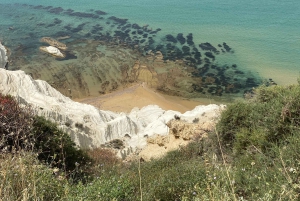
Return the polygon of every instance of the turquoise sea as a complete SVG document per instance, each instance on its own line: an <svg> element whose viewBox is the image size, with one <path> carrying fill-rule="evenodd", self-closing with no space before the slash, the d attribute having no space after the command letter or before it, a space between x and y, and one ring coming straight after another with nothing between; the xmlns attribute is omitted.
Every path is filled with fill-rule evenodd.
<svg viewBox="0 0 300 201"><path fill-rule="evenodd" d="M184 1L174 0L108 0L79 0L75 2L70 0L54 0L50 1L42 0L0 0L0 40L9 46L14 47L21 43L28 46L28 51L35 51L35 44L29 39L38 38L46 35L53 36L60 31L62 35L68 31L76 37L95 37L91 30L97 31L108 34L115 30L126 31L126 27L115 27L104 21L109 19L122 25L126 23L136 24L150 31L156 31L151 37L143 36L149 44L142 50L146 52L162 43L171 43L173 38L164 37L170 35L177 39L173 47L181 48L177 35L181 32L188 42L188 34L192 37L193 42L202 54L204 53L198 45L208 43L217 48L215 63L221 65L230 65L235 64L245 72L249 72L262 79L272 79L279 84L285 84L296 83L299 76L300 66L300 0L226 0L188 0ZM230 47L229 51L225 50L224 42ZM84 14L86 15L77 16L73 13ZM101 28L95 28L100 22ZM229 54L221 54L224 50ZM110 18L112 15L116 19ZM173 55L168 59L172 59Z"/></svg>

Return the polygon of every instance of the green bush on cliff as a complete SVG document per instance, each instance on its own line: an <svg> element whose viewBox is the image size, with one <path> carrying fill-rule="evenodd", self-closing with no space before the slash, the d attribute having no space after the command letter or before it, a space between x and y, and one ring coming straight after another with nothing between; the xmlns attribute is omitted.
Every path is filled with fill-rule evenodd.
<svg viewBox="0 0 300 201"><path fill-rule="evenodd" d="M87 154L78 148L76 147L75 143L71 140L70 136L59 129L57 125L47 120L43 117L35 116L32 126L33 127L32 131L31 131L34 137L35 141L35 147L38 152L38 158L43 161L45 161L49 164L51 164L56 167L64 168L68 171L76 169L76 167L85 165L89 160L89 158Z"/></svg>
<svg viewBox="0 0 300 201"><path fill-rule="evenodd" d="M0 94L0 149L4 152L8 152L15 153L21 151L33 151L38 153L38 158L56 167L63 168L67 171L76 169L78 165L85 165L85 163L89 161L89 157L81 150L76 147L74 142L71 140L70 136L59 129L56 124L49 121L42 117L36 116L34 110L29 106L20 106L17 100L12 97Z"/></svg>
<svg viewBox="0 0 300 201"><path fill-rule="evenodd" d="M228 146L239 152L245 150L250 146L254 146L264 151L274 144L281 144L286 143L286 138L300 129L300 89L299 85L292 85L287 87L283 86L276 86L268 87L262 86L254 90L254 98L247 101L242 101L229 105L226 110L222 113L221 118L217 126L217 130L219 134L223 144Z"/></svg>

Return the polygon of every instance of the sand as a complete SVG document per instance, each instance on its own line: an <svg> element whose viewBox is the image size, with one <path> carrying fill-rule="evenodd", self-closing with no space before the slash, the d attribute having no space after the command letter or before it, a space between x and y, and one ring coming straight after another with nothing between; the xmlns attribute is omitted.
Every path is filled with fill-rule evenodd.
<svg viewBox="0 0 300 201"><path fill-rule="evenodd" d="M81 99L75 99L75 101L83 103L90 104L102 110L109 110L115 112L122 112L129 113L132 109L136 107L141 108L148 105L156 105L160 106L163 110L174 110L183 113L194 108L199 105L208 104L203 102L190 100L178 97L172 96L164 95L148 87L145 83L140 83L142 84L137 84L123 90L116 91L114 92L96 97L89 97Z"/></svg>

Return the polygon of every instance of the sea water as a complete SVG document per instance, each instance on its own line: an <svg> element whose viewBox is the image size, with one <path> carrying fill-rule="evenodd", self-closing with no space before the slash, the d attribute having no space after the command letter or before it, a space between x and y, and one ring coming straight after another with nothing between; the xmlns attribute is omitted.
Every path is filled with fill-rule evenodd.
<svg viewBox="0 0 300 201"><path fill-rule="evenodd" d="M229 0L225 1L219 0L154 0L150 1L146 0L112 0L108 1L90 0L77 0L76 2L69 0L54 0L50 1L42 0L12 0L8 1L0 0L0 5L5 10L0 9L0 28L0 40L5 40L11 43L16 42L22 33L18 31L19 35L6 35L8 27L18 28L19 25L26 33L26 23L30 23L27 18L22 21L22 16L28 15L32 12L36 12L42 22L53 21L53 15L48 14L42 10L28 10L28 7L22 7L20 4L60 7L66 10L69 9L80 12L91 12L94 10L100 10L108 13L109 16L115 16L122 19L127 19L132 23L136 23L142 26L148 25L153 30L160 28L160 35L183 33L185 35L192 33L194 42L197 44L208 42L215 46L226 42L233 50L234 54L219 55L216 62L222 64L235 64L244 70L255 74L263 79L267 79L272 78L277 84L285 84L296 83L299 76L300 52L300 1L296 0L288 0L284 1L274 0ZM40 37L45 35L46 29L40 30L37 27L27 26L32 37ZM60 16L59 18L75 27L79 22L67 16ZM19 19L16 19L16 15L11 19L9 13L19 12ZM54 33L49 26L48 34ZM13 6L8 7L6 6L15 4L15 10Z"/></svg>

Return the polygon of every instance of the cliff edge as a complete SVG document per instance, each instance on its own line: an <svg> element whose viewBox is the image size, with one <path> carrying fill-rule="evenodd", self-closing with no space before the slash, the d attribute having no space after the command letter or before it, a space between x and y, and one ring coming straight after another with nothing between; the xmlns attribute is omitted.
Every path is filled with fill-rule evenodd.
<svg viewBox="0 0 300 201"><path fill-rule="evenodd" d="M192 110L181 114L180 112L169 110L165 111L156 105L151 105L138 109L133 109L129 114L100 110L93 106L76 102L64 96L46 82L41 80L34 80L22 71L9 71L4 69L0 69L0 93L13 96L19 100L21 104L29 104L35 107L38 114L58 123L59 127L69 134L76 144L82 148L93 148L119 140L123 146L119 147L121 156L125 156L137 150L143 149L146 145L148 139L156 135L167 136L169 132L168 122L177 118L189 123L213 121L218 117L220 109L224 106L213 105L199 106Z"/></svg>

